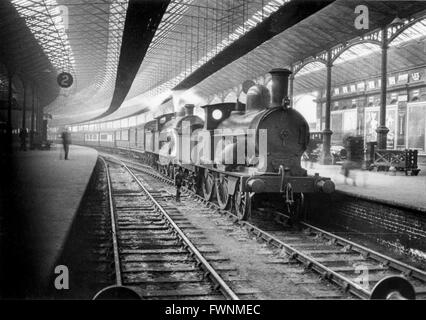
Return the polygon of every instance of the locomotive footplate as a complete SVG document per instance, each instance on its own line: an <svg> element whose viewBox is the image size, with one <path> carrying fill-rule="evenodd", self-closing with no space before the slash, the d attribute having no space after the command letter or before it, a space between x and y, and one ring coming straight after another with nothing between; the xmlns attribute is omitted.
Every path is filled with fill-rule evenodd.
<svg viewBox="0 0 426 320"><path fill-rule="evenodd" d="M331 193L335 191L335 186L330 178L321 177L317 174L314 176L297 177L291 176L284 170L280 171L277 175L261 175L249 177L243 185L245 190L240 190L258 193L285 193L289 185L290 185L294 193L317 193L315 192Z"/></svg>

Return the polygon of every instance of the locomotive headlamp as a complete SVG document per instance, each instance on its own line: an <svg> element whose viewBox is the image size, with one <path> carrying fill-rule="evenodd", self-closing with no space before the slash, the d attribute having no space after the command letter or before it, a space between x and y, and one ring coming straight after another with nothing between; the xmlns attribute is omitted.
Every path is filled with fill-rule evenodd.
<svg viewBox="0 0 426 320"><path fill-rule="evenodd" d="M212 113L212 117L216 120L220 120L222 118L222 114L223 115L221 110L217 109L215 109Z"/></svg>

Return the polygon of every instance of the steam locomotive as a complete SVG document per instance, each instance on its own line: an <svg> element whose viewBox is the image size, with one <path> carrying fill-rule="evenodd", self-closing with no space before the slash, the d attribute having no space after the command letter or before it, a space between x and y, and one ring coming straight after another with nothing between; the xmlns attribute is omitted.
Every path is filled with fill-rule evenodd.
<svg viewBox="0 0 426 320"><path fill-rule="evenodd" d="M173 178L175 171L179 167L183 169L186 186L204 197L208 201L216 200L221 209L230 209L236 212L239 219L244 220L248 218L255 203L253 199L278 197L284 202L290 215L298 215L303 205L303 193L333 193L335 184L328 178L307 175L307 171L301 167L301 158L309 143L309 127L303 116L291 107L287 95L288 79L291 72L285 69L275 69L270 72L272 79L272 91L261 85L255 85L248 90L246 103L222 103L203 106L206 121L193 114L194 105L187 105L177 113L164 114L147 123L129 129L104 132L73 134L73 142L81 144L125 150L169 177Z"/></svg>

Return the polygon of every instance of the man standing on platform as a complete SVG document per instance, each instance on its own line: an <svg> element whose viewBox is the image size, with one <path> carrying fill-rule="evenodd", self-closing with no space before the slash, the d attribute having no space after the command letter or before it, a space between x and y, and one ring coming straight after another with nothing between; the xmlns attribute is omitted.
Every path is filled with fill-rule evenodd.
<svg viewBox="0 0 426 320"><path fill-rule="evenodd" d="M71 136L68 130L68 128L65 128L64 133L63 131L61 136L64 152L65 153L64 158L66 160L68 160L69 148L70 143L71 145Z"/></svg>
<svg viewBox="0 0 426 320"><path fill-rule="evenodd" d="M175 175L176 196L176 202L180 202L181 189L183 182L183 175L182 168L179 168L176 174Z"/></svg>

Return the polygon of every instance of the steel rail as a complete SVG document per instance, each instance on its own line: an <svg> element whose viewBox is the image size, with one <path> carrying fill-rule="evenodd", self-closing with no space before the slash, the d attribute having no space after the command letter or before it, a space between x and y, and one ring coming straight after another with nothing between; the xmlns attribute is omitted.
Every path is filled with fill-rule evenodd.
<svg viewBox="0 0 426 320"><path fill-rule="evenodd" d="M104 164L106 170L108 190L109 202L109 207L111 219L111 225L113 245L114 259L114 263L116 278L116 286L122 286L122 282L121 267L118 246L116 219L115 212L113 203L112 190L111 178L109 172L109 166L101 155L100 158Z"/></svg>
<svg viewBox="0 0 426 320"><path fill-rule="evenodd" d="M361 254L368 254L367 257L371 258L377 261L385 264L404 273L408 276L411 276L418 279L422 281L426 281L426 272L414 267L384 255L378 252L356 243L316 227L305 222L299 222L304 226L317 232L331 239L336 240L343 245L351 246L349 248ZM286 214L278 213L288 218L289 218Z"/></svg>
<svg viewBox="0 0 426 320"><path fill-rule="evenodd" d="M371 295L370 291L364 288L349 278L329 268L311 257L283 242L267 232L262 230L246 221L239 220L236 215L228 210L220 209L218 205L212 202L206 200L202 197L183 186L184 191L188 192L205 204L215 208L219 212L232 218L232 220L247 228L252 233L278 248L285 249L290 256L318 273L325 278L362 299L369 299ZM364 255L364 256L385 264L409 276L413 276L420 280L425 281L426 272L398 261L392 258L333 234L304 222L301 222L301 224L331 239L349 246L354 251ZM153 171L151 167L143 164L136 164L127 160L128 163L137 166L134 170L139 170L145 173L162 180L170 184L174 184L170 178ZM281 215L288 218L288 216L279 212L272 212Z"/></svg>
<svg viewBox="0 0 426 320"><path fill-rule="evenodd" d="M238 296L234 292L226 283L216 271L210 263L208 262L194 245L187 237L179 227L168 214L141 182L137 176L129 169L125 163L121 161L121 165L125 168L144 192L167 220L169 225L177 232L179 236L184 242L189 250L194 254L197 259L202 265L208 274L212 279L219 287L221 292L230 300L239 300Z"/></svg>
<svg viewBox="0 0 426 320"><path fill-rule="evenodd" d="M326 279L342 287L346 291L348 291L360 298L365 299L370 298L370 292L358 284L348 278L343 276L337 272L327 267L313 258L294 248L266 232L253 225L250 224L242 220L242 224L249 229L249 231L253 233L267 242L281 249L285 249L286 253L289 254L290 258L298 260L308 268L313 270L322 275Z"/></svg>

